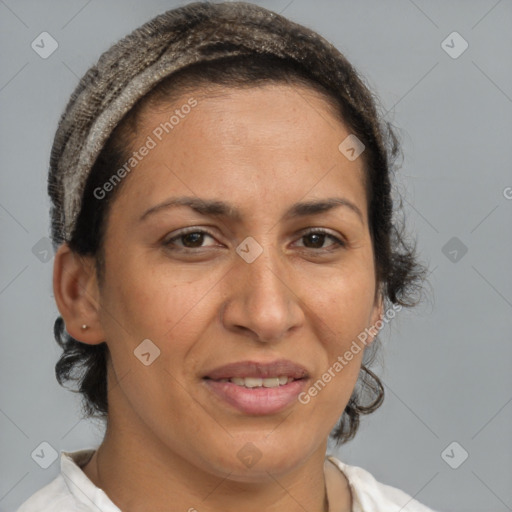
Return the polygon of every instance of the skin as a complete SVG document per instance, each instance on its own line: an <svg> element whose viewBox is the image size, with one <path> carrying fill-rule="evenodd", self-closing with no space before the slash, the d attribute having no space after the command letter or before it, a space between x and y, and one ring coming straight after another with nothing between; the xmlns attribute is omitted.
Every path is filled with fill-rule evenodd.
<svg viewBox="0 0 512 512"><path fill-rule="evenodd" d="M234 361L289 359L306 367L313 384L363 331L382 317L382 303L376 291L374 257L368 223L362 157L350 162L337 148L350 133L319 94L302 86L267 85L256 88L195 91L167 108L143 112L133 149L140 147L152 131L193 95L199 103L126 177L108 218L105 242L105 281L97 283L92 259L75 256L64 243L56 254L54 272L54 294L69 333L85 343L96 344L106 341L113 359L108 371L109 418L105 439L84 471L123 510L262 511L325 511L325 482L332 512L351 510L350 490L342 473L325 459L328 435L341 416L356 383L364 351L360 351L309 404L294 403L283 412L263 416L245 415L211 395L201 378L208 370ZM184 206L161 210L140 222L143 213L170 198L182 195L224 200L240 210L241 220L201 215ZM283 220L282 215L294 202L343 197L359 208L362 218L345 205L318 214ZM234 250L249 235L263 248L263 254L248 264ZM147 367L132 353L143 339L151 339L161 354ZM261 453L260 461L248 469L236 455L250 441ZM183 237L166 246L165 242L190 225L211 232L200 241ZM328 237L303 236L307 228L323 228L346 243L343 248Z"/></svg>

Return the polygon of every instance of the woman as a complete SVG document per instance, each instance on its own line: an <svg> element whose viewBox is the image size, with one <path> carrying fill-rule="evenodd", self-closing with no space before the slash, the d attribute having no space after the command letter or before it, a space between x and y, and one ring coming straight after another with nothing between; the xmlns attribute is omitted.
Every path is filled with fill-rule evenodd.
<svg viewBox="0 0 512 512"><path fill-rule="evenodd" d="M426 271L394 222L391 192L392 160L399 148L391 129L379 118L372 94L346 59L319 35L272 12L250 4L234 2L221 4L195 3L158 16L110 48L82 78L61 119L50 158L49 191L52 201L52 235L55 246L54 293L61 316L55 323L56 338L64 350L56 368L59 382L77 378L87 414L106 419L106 436L98 449L61 454L61 474L22 505L20 512L49 510L166 511L276 510L322 512L430 511L402 491L376 481L367 471L325 455L329 434L340 444L356 435L360 415L373 412L383 401L383 385L367 366L376 348L378 330L404 306L411 306Z"/></svg>

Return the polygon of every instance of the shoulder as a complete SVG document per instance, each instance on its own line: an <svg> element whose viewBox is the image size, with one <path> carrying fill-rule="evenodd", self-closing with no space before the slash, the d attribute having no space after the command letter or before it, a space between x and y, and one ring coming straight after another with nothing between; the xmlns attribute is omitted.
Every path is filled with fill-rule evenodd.
<svg viewBox="0 0 512 512"><path fill-rule="evenodd" d="M56 478L33 494L18 508L17 512L88 512L100 510L104 512L120 512L103 491L95 486L81 469L86 462L91 458L95 450L86 449L73 452L60 452L60 473Z"/></svg>
<svg viewBox="0 0 512 512"><path fill-rule="evenodd" d="M31 496L18 508L17 512L63 512L80 511L85 510L78 505L67 486L61 473L55 479L45 486L41 488Z"/></svg>
<svg viewBox="0 0 512 512"><path fill-rule="evenodd" d="M387 512L391 510L403 510L409 512L434 512L433 510L422 504L417 501L409 495L397 488L378 482L371 473L360 467L346 464L331 455L327 458L336 465L345 475L349 483L353 499L353 512Z"/></svg>

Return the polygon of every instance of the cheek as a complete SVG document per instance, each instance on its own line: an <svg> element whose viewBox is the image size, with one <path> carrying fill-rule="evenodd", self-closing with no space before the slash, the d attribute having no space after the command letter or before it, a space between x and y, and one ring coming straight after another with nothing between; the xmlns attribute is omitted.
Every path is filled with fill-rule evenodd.
<svg viewBox="0 0 512 512"><path fill-rule="evenodd" d="M319 373L306 391L302 402L312 415L320 420L320 424L333 427L338 420L351 395L359 375L364 349L357 337L368 327L372 311L375 286L372 268L367 266L361 259L357 263L352 262L343 269L332 273L330 280L316 280L317 285L315 294L306 294L316 329L316 335L325 350L325 357L318 369Z"/></svg>
<svg viewBox="0 0 512 512"><path fill-rule="evenodd" d="M144 263L144 257L124 258L120 264L111 270L105 295L105 309L111 308L116 320L125 325L132 338L139 336L160 339L167 333L171 332L179 323L181 332L187 323L187 319L194 311L200 303L205 290L208 285L204 280L194 282L175 271L171 271L161 266L157 267ZM113 327L116 331L119 327L114 323Z"/></svg>
<svg viewBox="0 0 512 512"><path fill-rule="evenodd" d="M166 368L178 377L185 371L185 361L189 366L194 364L190 352L203 339L202 335L205 329L214 319L218 306L215 301L215 285L221 277L213 272L191 275L164 265L149 265L142 256L123 259L118 266L111 268L107 280L102 311L102 322L117 373L122 376L129 370L140 371L141 362L134 356L134 352L143 340L149 339L159 349L157 366ZM166 379L170 375L158 373L152 373L157 380ZM155 380L151 378L146 381L146 386Z"/></svg>
<svg viewBox="0 0 512 512"><path fill-rule="evenodd" d="M182 395L180 386L176 386L176 378L181 383L186 369L184 363L191 348L201 336L201 332L211 314L211 301L204 300L205 290L211 288L202 280L190 281L190 275L186 279L178 273L143 263L143 257L125 257L119 265L109 268L102 305L102 320L117 377L121 379L120 386L136 410L148 410L166 402L170 409L183 406L183 402L187 397ZM141 352L139 345L148 338L153 344L140 345L150 351L150 359L159 354L147 367L136 355ZM128 379L121 378L129 373Z"/></svg>
<svg viewBox="0 0 512 512"><path fill-rule="evenodd" d="M308 300L317 317L321 320L326 332L331 332L330 352L343 350L346 345L350 345L355 338L369 326L374 304L375 285L373 271L364 264L350 266L337 273L333 273L331 279L327 280L316 286L317 291L314 295L315 299L312 303L310 294Z"/></svg>

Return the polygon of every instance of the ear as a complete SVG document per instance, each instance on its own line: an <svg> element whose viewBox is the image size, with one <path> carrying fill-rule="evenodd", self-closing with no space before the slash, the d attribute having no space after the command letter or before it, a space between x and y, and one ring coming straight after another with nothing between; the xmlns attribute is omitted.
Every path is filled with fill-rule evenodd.
<svg viewBox="0 0 512 512"><path fill-rule="evenodd" d="M98 344L105 341L105 336L99 321L99 291L94 264L94 258L89 256L81 256L71 250L66 242L60 246L55 255L53 274L53 291L57 306L64 320L67 332L77 340L89 344ZM87 325L88 329L83 329L82 325Z"/></svg>
<svg viewBox="0 0 512 512"><path fill-rule="evenodd" d="M375 297L374 306L370 318L370 324L368 329L369 335L368 339L367 344L371 344L378 333L380 329L376 325L379 320L382 320L384 312L383 297L381 287L379 286Z"/></svg>

